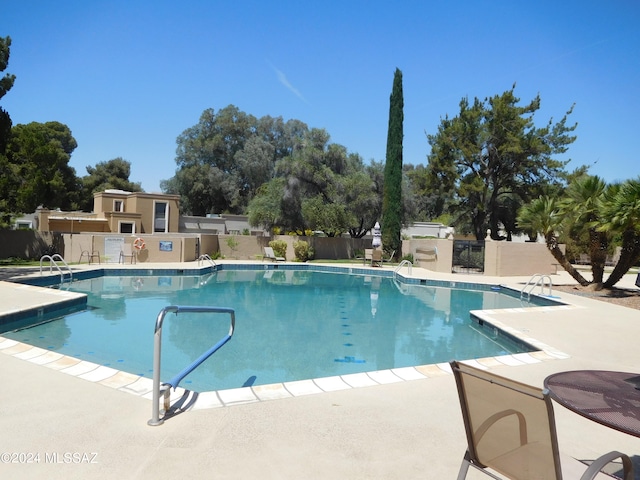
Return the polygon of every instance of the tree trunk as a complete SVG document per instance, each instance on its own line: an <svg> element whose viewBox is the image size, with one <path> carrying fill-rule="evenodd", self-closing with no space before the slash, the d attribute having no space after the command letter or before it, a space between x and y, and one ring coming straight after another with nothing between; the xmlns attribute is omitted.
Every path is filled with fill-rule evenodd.
<svg viewBox="0 0 640 480"><path fill-rule="evenodd" d="M591 266L593 277L593 283L602 284L605 266L606 258L607 239L606 234L602 232L598 232L594 229L589 229L590 243L590 254Z"/></svg>
<svg viewBox="0 0 640 480"><path fill-rule="evenodd" d="M477 212L472 218L472 222L474 233L476 240L480 241L484 240L486 236L485 225L486 214L483 212Z"/></svg>
<svg viewBox="0 0 640 480"><path fill-rule="evenodd" d="M546 243L548 248L553 256L556 260L581 286L586 286L590 284L581 274L578 270L576 270L566 257L558 245L557 238L553 235L549 235L546 239Z"/></svg>
<svg viewBox="0 0 640 480"><path fill-rule="evenodd" d="M633 266L640 260L640 237L632 232L624 232L623 235L622 248L620 258L611 274L604 284L604 288L610 288L614 286L629 270Z"/></svg>

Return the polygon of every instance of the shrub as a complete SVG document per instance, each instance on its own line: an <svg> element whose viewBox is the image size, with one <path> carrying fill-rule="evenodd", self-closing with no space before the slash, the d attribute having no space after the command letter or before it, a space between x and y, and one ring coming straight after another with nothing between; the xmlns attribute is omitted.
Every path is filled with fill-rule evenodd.
<svg viewBox="0 0 640 480"><path fill-rule="evenodd" d="M274 254L278 257L282 257L286 258L287 244L287 242L283 240L273 240L269 242L269 246L273 248L274 252Z"/></svg>
<svg viewBox="0 0 640 480"><path fill-rule="evenodd" d="M414 258L413 254L410 253L405 255L401 258L401 262L405 260L407 260L412 264L414 264Z"/></svg>
<svg viewBox="0 0 640 480"><path fill-rule="evenodd" d="M313 249L308 242L304 241L296 241L293 245L296 259L302 262L305 262L309 260L313 259L314 253Z"/></svg>

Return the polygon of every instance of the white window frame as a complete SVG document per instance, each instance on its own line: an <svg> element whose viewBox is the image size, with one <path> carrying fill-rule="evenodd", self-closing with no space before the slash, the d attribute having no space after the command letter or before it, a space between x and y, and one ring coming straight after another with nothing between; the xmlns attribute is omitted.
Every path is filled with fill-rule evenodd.
<svg viewBox="0 0 640 480"><path fill-rule="evenodd" d="M136 234L136 222L126 221L118 221L118 233L122 233L134 235ZM132 227L132 232L122 232L122 225L124 224L131 225Z"/></svg>
<svg viewBox="0 0 640 480"><path fill-rule="evenodd" d="M113 206L114 212L124 212L124 200L118 199L114 199ZM120 208L117 207L119 206Z"/></svg>
<svg viewBox="0 0 640 480"><path fill-rule="evenodd" d="M169 202L165 201L154 201L153 208L153 233L169 233L169 215L170 207ZM156 206L159 204L165 204L164 219L164 230L160 231L156 230Z"/></svg>
<svg viewBox="0 0 640 480"><path fill-rule="evenodd" d="M26 230L33 229L33 222L31 221L17 221L15 224L15 229L20 230Z"/></svg>

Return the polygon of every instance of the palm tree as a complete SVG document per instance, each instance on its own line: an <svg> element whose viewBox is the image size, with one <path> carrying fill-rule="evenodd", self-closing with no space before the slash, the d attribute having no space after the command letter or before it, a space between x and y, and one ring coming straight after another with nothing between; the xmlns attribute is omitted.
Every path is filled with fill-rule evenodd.
<svg viewBox="0 0 640 480"><path fill-rule="evenodd" d="M562 228L562 222L563 216L554 198L546 196L542 196L521 208L518 215L518 227L524 230L536 234L540 233L544 236L547 247L556 260L580 285L585 286L589 283L573 266L559 247L558 234Z"/></svg>
<svg viewBox="0 0 640 480"><path fill-rule="evenodd" d="M620 233L622 239L622 246L620 258L611 274L604 284L605 289L615 285L640 259L640 178L633 180L628 180L622 184L611 188L603 209L603 221L600 229L606 232Z"/></svg>
<svg viewBox="0 0 640 480"><path fill-rule="evenodd" d="M589 252L594 283L602 285L610 234L599 228L605 193L608 185L599 177L585 175L570 183L565 193L566 197L560 202L560 213L572 228L573 232L579 234L586 231L589 237Z"/></svg>

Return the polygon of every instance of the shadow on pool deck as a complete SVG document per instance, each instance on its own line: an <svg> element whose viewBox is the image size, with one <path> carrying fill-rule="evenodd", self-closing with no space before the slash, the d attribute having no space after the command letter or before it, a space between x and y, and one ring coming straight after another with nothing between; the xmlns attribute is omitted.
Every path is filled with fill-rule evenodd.
<svg viewBox="0 0 640 480"><path fill-rule="evenodd" d="M0 463L0 478L101 479L141 479L179 476L184 478L259 479L393 479L456 478L465 447L465 438L453 376L445 375L424 379L211 409L188 411L155 428L147 425L152 405L148 399L118 391L0 352L0 404L4 410L0 420L0 451L39 455L39 461L16 463ZM639 312L589 299L562 294L562 299L576 305L571 311L493 313L502 322L571 355L568 359L517 365L495 364L491 371L540 387L545 377L559 371L588 368L640 372L636 343L640 335ZM587 461L615 448L638 459L640 440L593 423L555 404L560 447L563 452ZM446 276L415 268L414 277L463 279L462 275ZM488 281L522 288L522 277ZM13 291L0 282L0 310ZM487 478L471 471L468 478Z"/></svg>

